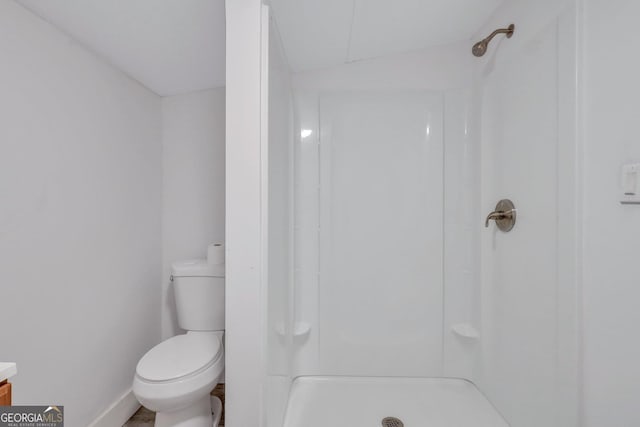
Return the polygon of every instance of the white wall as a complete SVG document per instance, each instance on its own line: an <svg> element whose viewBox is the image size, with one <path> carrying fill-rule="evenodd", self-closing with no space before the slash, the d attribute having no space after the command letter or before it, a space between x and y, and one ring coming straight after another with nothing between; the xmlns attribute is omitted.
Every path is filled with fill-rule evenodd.
<svg viewBox="0 0 640 427"><path fill-rule="evenodd" d="M517 210L517 223L510 233L499 232L493 223L482 229L479 323L481 327L480 354L474 378L481 389L511 425L522 427L546 425L562 427L577 426L578 364L577 296L576 285L578 273L575 264L578 248L576 242L576 173L575 99L576 13L571 1L535 3L519 0L505 3L477 37L514 22L517 27L512 38L498 37L492 42L486 55L476 59L478 92L481 118L480 141L482 153L481 194L482 214L476 219L479 227L500 199L507 198L514 202Z"/></svg>
<svg viewBox="0 0 640 427"><path fill-rule="evenodd" d="M640 3L633 0L585 0L584 36L585 40L585 78L584 121L585 125L584 206L584 419L584 427L626 427L640 424L640 412L637 405L640 400L640 350L637 328L640 323L640 262L640 206L623 206L618 203L621 191L620 178L621 166L626 163L640 162L640 143L637 136L640 63L637 49L640 42L637 22L640 15Z"/></svg>
<svg viewBox="0 0 640 427"><path fill-rule="evenodd" d="M310 135L297 141L296 174L296 281L295 310L296 321L312 325L309 337L296 343L296 375L311 375L335 373L335 366L321 356L320 335L322 311L335 308L318 280L320 236L318 230L320 206L318 192L321 163L326 169L328 158L320 159L321 147L329 143L327 121L320 110L321 100L340 94L353 96L365 94L387 96L393 105L398 96L416 94L436 99L438 105L424 111L436 112L431 124L435 133L444 132L444 154L440 151L437 177L431 176L429 183L441 182L430 187L430 200L443 201L441 190L444 181L444 205L434 211L447 212L443 219L435 219L430 225L445 225L444 288L444 319L442 315L442 296L425 299L438 302L438 306L424 305L423 316L433 311L437 320L426 322L425 334L442 336L444 346L430 346L434 355L430 368L424 358L422 369L445 373L449 376L470 377L473 347L451 333L450 325L468 322L471 316L477 254L473 252L473 227L476 214L473 210L476 178L470 166L477 163L478 155L467 132L472 59L467 42L444 46L294 74L293 79L299 128L311 131ZM439 276L426 282L434 284L429 292L442 292L443 279ZM428 269L436 276L442 272L442 254L438 254L437 267ZM319 295L324 291L324 306L318 305ZM406 363L393 365L395 369L407 369ZM372 161L371 154L363 151L361 155ZM376 295L386 300L381 287ZM387 374L392 370L378 370L378 375ZM389 259L393 258L395 249L390 247ZM326 139L321 144L318 136L322 133ZM326 130L319 129L322 121ZM393 180L390 168L386 171ZM326 312L325 319L332 315Z"/></svg>
<svg viewBox="0 0 640 427"><path fill-rule="evenodd" d="M268 255L267 275L268 277L266 302L267 306L266 343L267 390L265 394L267 426L282 427L284 411L292 378L292 340L293 248L294 220L293 209L294 169L294 132L291 78L280 42L277 28L272 19L269 26L268 73L268 164L266 170L268 184L266 206L268 214L267 221Z"/></svg>
<svg viewBox="0 0 640 427"><path fill-rule="evenodd" d="M85 426L130 388L138 358L159 341L160 296L158 285L160 279L161 129L160 98L105 63L54 28L10 0L0 2L0 214L0 296L0 360L17 362L19 373L15 378L15 404L64 404L67 426Z"/></svg>
<svg viewBox="0 0 640 427"><path fill-rule="evenodd" d="M264 240L262 234L264 227L261 201L262 189L262 162L265 155L261 141L267 137L260 132L267 121L266 110L266 99L261 91L268 87L266 68L263 63L261 53L267 52L268 30L268 18L263 18L263 6L260 0L235 0L226 2L227 24L226 65L227 69L226 128L226 229L227 247L226 270L226 394L225 423L230 427L260 426L265 406L262 397L264 376L266 371L264 352L264 327L266 318L262 284L265 283L263 268Z"/></svg>
<svg viewBox="0 0 640 427"><path fill-rule="evenodd" d="M319 237L318 323L313 325L319 338L320 370L326 375L388 376L442 376L443 352L443 169L444 123L442 94L428 91L372 91L321 95L319 115L320 208ZM314 142L310 136L300 144Z"/></svg>
<svg viewBox="0 0 640 427"><path fill-rule="evenodd" d="M224 242L225 128L225 88L219 88L162 98L162 147L163 151L162 204L162 336L166 338L175 335L179 330L176 321L173 291L169 278L171 273L171 263L181 260L206 257L207 245L213 242Z"/></svg>

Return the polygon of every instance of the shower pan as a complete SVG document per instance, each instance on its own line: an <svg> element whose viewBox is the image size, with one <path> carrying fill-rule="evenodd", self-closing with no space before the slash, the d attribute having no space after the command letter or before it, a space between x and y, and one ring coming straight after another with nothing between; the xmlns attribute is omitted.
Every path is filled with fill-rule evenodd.
<svg viewBox="0 0 640 427"><path fill-rule="evenodd" d="M262 32L263 149L261 166L262 186L264 333L263 425L269 427L304 427L337 426L578 427L578 330L576 302L576 129L576 86L576 7L573 0L533 2L467 1L465 10L451 11L443 2L403 0L394 5L354 0L319 9L315 1L272 0L264 12ZM452 29L439 21L453 13L464 23Z"/></svg>
<svg viewBox="0 0 640 427"><path fill-rule="evenodd" d="M472 383L461 379L435 378L369 377L331 377L316 376L298 378L292 386L285 427L324 427L328 425L400 427L405 426L463 426L486 427L508 427L507 423Z"/></svg>

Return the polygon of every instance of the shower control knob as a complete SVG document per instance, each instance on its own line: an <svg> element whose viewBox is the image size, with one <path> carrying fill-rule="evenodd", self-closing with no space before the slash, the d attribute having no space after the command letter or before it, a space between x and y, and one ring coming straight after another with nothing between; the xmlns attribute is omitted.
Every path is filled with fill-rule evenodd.
<svg viewBox="0 0 640 427"><path fill-rule="evenodd" d="M507 199L503 199L498 202L494 211L488 215L485 221L485 227L489 227L489 222L493 220L501 231L506 232L510 231L514 226L516 222L516 212L515 206L511 200Z"/></svg>

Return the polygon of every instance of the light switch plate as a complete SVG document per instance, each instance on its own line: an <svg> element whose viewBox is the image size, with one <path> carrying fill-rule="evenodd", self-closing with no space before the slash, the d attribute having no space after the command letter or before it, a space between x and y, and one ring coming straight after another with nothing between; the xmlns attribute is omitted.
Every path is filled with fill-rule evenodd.
<svg viewBox="0 0 640 427"><path fill-rule="evenodd" d="M620 202L622 204L640 204L640 163L635 164L627 164L622 167L621 181L622 191L622 196Z"/></svg>

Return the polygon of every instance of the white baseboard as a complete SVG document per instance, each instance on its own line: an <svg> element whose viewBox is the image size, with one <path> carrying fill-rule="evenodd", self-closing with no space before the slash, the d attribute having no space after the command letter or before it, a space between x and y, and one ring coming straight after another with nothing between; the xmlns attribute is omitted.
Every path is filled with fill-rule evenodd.
<svg viewBox="0 0 640 427"><path fill-rule="evenodd" d="M115 402L90 425L90 427L121 427L141 406L130 389Z"/></svg>

